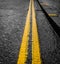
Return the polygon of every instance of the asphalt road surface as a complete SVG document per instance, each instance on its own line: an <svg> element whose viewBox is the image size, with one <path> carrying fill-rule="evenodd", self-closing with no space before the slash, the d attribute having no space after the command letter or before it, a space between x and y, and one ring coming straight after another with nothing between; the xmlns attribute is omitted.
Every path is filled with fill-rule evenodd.
<svg viewBox="0 0 60 64"><path fill-rule="evenodd" d="M28 10L29 4L29 0L0 0L0 64L17 64L18 55L22 39L23 34L26 21L26 18ZM59 55L60 51L60 38L51 26L46 17L44 14L36 1L36 0L35 1L35 7L36 13L37 25L39 38L41 53L42 60L42 64L60 64L59 58L60 60L60 53ZM38 1L43 2L48 4L50 5L45 6L43 4L44 9L49 13L53 13L58 14L58 17L52 17L52 19L56 22L59 27L60 25L60 7L59 3L60 5L60 0L40 0ZM48 10L45 8L48 6ZM32 64L28 62L27 62L27 64ZM52 9L49 8L53 7L52 8ZM52 10L53 8L53 12Z"/></svg>
<svg viewBox="0 0 60 64"><path fill-rule="evenodd" d="M25 24L26 17L29 4L29 0L0 0L0 64L16 64L19 50L20 46L21 43L19 42L21 42L23 33Z"/></svg>
<svg viewBox="0 0 60 64"><path fill-rule="evenodd" d="M59 64L60 63L59 58L60 55L59 54L60 50L59 52L59 47L58 46L60 45L59 42L60 44L60 39L51 26L46 18L46 17L39 6L37 2L35 2L36 12L37 20L38 30L39 36L40 40L39 38L41 47L41 53L43 61L43 64ZM49 5L50 1L48 0L44 1L46 0L40 0L40 2L42 2L47 3L47 1ZM60 20L57 20L54 22L58 23L60 23ZM42 7L46 8L48 6L45 5ZM51 11L50 10L49 7L47 12ZM51 4L55 2L52 0L53 2ZM59 16L58 18L60 18ZM45 10L46 10L46 9L45 8ZM59 11L59 10L58 9L58 11ZM53 14L53 11L52 12ZM56 17L55 16L55 18L56 18ZM59 22L57 22L57 21L58 21ZM59 24L59 26L60 26L60 25Z"/></svg>

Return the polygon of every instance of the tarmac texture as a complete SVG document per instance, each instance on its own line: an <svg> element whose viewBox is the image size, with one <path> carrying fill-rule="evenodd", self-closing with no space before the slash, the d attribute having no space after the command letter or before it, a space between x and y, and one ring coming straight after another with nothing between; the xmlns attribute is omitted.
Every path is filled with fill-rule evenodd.
<svg viewBox="0 0 60 64"><path fill-rule="evenodd" d="M28 12L29 8L29 4L30 0L0 0L0 64L17 64L19 51L21 47L21 44L23 43L21 43L25 27L26 23L26 19ZM49 24L48 20L42 10L37 2L37 0L34 0L34 4L36 17L36 21L39 40L39 47L41 51L40 52L41 54L42 64L60 64L60 60L59 62L60 56L60 38L54 30L50 23ZM45 10L48 14L56 14L56 16L50 16L59 27L60 27L60 0L39 0L39 1ZM27 59L26 64L32 64L32 41L33 43L32 38L33 38L32 35L32 28L33 24L32 23L32 19L30 19L31 23L30 21L30 32L28 33L31 33L27 36L29 36L28 51L28 55ZM31 17L29 18L32 18L32 14L31 12ZM37 50L36 48L35 50ZM38 62L37 64L39 64Z"/></svg>

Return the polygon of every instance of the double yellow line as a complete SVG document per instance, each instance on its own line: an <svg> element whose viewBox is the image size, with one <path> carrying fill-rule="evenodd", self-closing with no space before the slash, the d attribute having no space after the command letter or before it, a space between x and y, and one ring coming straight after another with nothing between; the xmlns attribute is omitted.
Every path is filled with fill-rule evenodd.
<svg viewBox="0 0 60 64"><path fill-rule="evenodd" d="M19 53L17 64L26 64L26 62L28 54L28 45L29 35L28 37L30 30L30 20L31 10L32 8L32 64L41 64L41 57L39 45L39 41L38 38L39 40L38 35L37 27L36 20L35 12L34 5L34 0L30 0L29 8L27 16L26 21L24 32L22 40L21 47Z"/></svg>

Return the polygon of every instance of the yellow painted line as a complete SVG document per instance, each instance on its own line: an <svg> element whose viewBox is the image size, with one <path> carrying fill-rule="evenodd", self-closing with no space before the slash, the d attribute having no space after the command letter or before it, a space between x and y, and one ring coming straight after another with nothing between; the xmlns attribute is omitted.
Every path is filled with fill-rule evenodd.
<svg viewBox="0 0 60 64"><path fill-rule="evenodd" d="M41 5L48 6L50 5L46 2L43 3L41 3Z"/></svg>
<svg viewBox="0 0 60 64"><path fill-rule="evenodd" d="M59 15L55 14L51 14L53 13L47 15L51 16L55 17Z"/></svg>
<svg viewBox="0 0 60 64"><path fill-rule="evenodd" d="M39 44L40 46L39 42L38 33L37 29L36 18L34 6L34 0L32 0L32 64L41 64L42 63L40 50L40 47Z"/></svg>
<svg viewBox="0 0 60 64"><path fill-rule="evenodd" d="M30 3L29 8L26 20L26 23L23 36L21 44L21 48L20 49L18 58L17 63L18 64L26 64L25 61L26 63L28 52L28 43L29 37L28 37L30 30L30 20L31 8L31 0Z"/></svg>

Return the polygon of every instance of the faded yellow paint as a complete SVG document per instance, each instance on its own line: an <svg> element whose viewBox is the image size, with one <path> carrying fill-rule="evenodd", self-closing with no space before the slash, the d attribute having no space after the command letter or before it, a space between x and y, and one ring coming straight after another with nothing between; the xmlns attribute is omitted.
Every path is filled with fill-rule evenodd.
<svg viewBox="0 0 60 64"><path fill-rule="evenodd" d="M52 13L47 15L52 16L54 17L59 15Z"/></svg>
<svg viewBox="0 0 60 64"><path fill-rule="evenodd" d="M35 11L34 6L34 0L32 0L32 64L41 64L42 63L40 50L39 41L37 28L36 19Z"/></svg>
<svg viewBox="0 0 60 64"><path fill-rule="evenodd" d="M29 8L26 20L26 23L23 36L21 44L21 47L19 53L17 64L26 64L25 61L26 63L28 52L28 43L29 37L28 37L30 30L30 20L31 8L31 0L30 3Z"/></svg>
<svg viewBox="0 0 60 64"><path fill-rule="evenodd" d="M41 3L41 5L48 6L50 5L46 2L42 2L44 3Z"/></svg>

